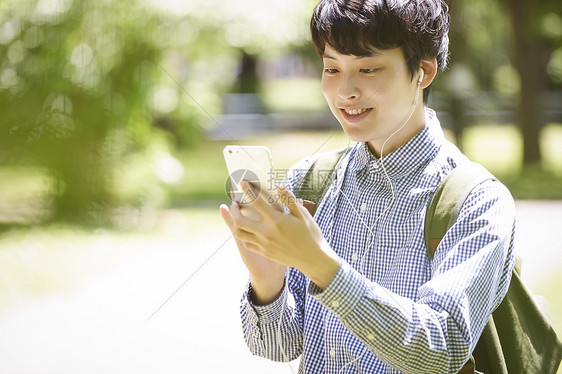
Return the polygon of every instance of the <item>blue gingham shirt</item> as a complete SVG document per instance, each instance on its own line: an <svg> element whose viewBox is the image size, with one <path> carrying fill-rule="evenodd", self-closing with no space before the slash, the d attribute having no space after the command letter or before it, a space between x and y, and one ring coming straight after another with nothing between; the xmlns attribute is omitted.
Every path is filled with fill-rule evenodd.
<svg viewBox="0 0 562 374"><path fill-rule="evenodd" d="M391 182L384 175L382 162L370 153L366 143L357 143L344 159L314 217L328 242L341 258L341 265L328 287L323 291L296 269L289 269L287 284L280 296L269 305L259 306L250 303L250 285L242 298L241 316L245 340L252 353L275 361L292 360L302 354L298 373L456 373L469 358L492 312L499 304L507 291L513 266L514 202L508 190L499 181L491 180L482 183L470 194L455 223L442 239L433 259L428 258L424 241L423 225L426 209L438 186L448 172L458 165L468 161L453 144L446 141L434 112L427 108L425 128L408 142L382 159ZM296 164L286 183L287 188L295 189L315 158L311 158Z"/></svg>

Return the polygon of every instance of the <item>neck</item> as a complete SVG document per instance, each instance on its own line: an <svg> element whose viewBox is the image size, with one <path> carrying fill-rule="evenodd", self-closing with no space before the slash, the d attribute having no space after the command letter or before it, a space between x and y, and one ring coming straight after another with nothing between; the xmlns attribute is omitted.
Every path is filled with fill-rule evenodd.
<svg viewBox="0 0 562 374"><path fill-rule="evenodd" d="M425 109L425 105L418 105L414 110L409 119L402 126L397 128L394 132L387 134L386 138L374 140L367 142L370 152L377 157L384 157L393 152L405 144L425 128L426 124Z"/></svg>

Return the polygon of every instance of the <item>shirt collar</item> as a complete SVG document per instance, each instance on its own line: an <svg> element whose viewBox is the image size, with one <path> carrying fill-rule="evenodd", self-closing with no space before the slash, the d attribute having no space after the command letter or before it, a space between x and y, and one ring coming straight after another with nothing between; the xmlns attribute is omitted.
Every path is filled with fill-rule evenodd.
<svg viewBox="0 0 562 374"><path fill-rule="evenodd" d="M350 160L349 167L351 171L360 172L366 172L374 174L383 173L383 167L389 177L397 177L408 174L414 170L421 164L433 158L441 146L444 136L438 119L435 113L432 109L426 108L426 127L398 149L383 157L381 166L381 159L374 156L370 151L366 142L356 144L350 155Z"/></svg>

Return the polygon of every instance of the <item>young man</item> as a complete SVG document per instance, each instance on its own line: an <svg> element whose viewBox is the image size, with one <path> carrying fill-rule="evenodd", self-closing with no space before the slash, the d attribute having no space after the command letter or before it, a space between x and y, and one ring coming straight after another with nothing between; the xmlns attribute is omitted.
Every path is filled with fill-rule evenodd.
<svg viewBox="0 0 562 374"><path fill-rule="evenodd" d="M475 188L463 206L457 220L442 240L432 260L426 253L423 226L426 208L436 189L448 172L468 161L454 146L445 140L435 113L425 106L430 86L438 70L446 66L448 45L448 10L443 0L323 0L315 9L311 24L313 41L324 62L323 91L330 108L348 137L357 143L343 158L327 191L313 218L292 192L299 184L315 157L299 162L279 193L288 208L284 213L270 205L263 193L249 206L221 206L221 214L234 235L242 258L250 273L250 284L242 300L241 313L245 339L252 353L277 361L293 360L301 355L299 373L456 373L468 360L493 310L499 305L508 288L513 262L514 203L507 189L497 181L489 180ZM262 220L249 220L242 215L242 209L254 209L262 215Z"/></svg>

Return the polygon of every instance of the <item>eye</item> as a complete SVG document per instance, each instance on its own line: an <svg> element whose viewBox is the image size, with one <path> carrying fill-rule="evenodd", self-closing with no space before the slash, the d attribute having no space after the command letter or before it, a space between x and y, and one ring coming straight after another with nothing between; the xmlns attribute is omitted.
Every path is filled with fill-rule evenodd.
<svg viewBox="0 0 562 374"><path fill-rule="evenodd" d="M324 72L327 74L335 74L339 71L336 69L327 68L323 70L325 71Z"/></svg>
<svg viewBox="0 0 562 374"><path fill-rule="evenodd" d="M366 69L361 69L359 70L363 73L369 74L374 73L380 69L372 68L364 68Z"/></svg>

